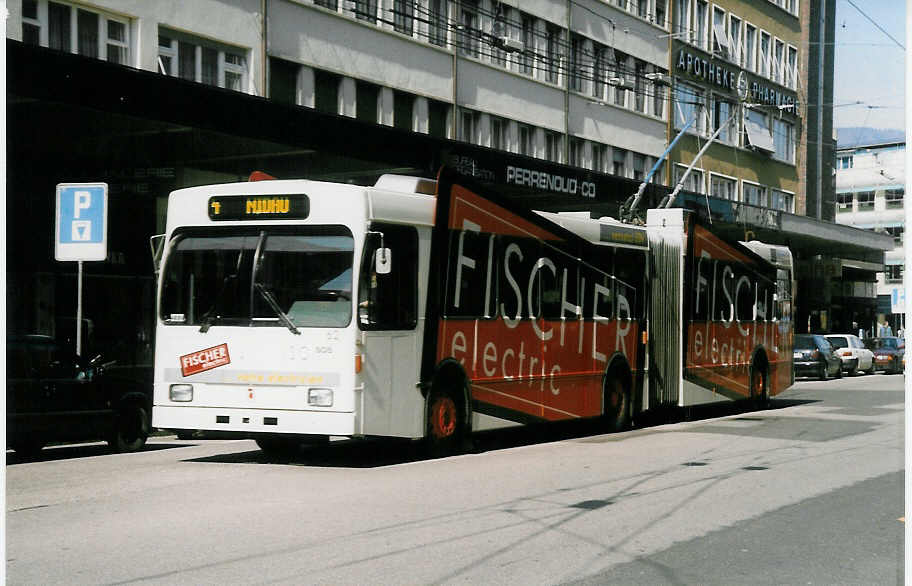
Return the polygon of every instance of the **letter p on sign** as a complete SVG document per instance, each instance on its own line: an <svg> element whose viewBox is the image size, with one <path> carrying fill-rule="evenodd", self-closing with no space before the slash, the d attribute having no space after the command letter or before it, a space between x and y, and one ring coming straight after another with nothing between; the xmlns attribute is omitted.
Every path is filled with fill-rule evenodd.
<svg viewBox="0 0 912 586"><path fill-rule="evenodd" d="M74 218L80 218L81 210L89 210L91 207L91 200L92 194L90 191L78 190L74 192Z"/></svg>

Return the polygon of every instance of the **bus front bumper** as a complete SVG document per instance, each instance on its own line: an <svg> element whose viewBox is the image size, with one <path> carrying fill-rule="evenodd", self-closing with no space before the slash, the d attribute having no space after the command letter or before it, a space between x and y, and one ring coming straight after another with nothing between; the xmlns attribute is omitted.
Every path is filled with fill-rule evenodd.
<svg viewBox="0 0 912 586"><path fill-rule="evenodd" d="M269 433L278 434L282 433L349 436L356 435L356 418L353 412L308 411L290 410L263 410L232 408L179 406L169 405L154 405L152 425L157 428L175 430L197 430L227 432L240 434Z"/></svg>

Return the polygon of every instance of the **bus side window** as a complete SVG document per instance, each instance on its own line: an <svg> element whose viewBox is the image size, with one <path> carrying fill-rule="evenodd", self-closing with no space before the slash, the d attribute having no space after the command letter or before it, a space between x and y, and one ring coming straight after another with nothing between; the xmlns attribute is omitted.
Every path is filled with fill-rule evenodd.
<svg viewBox="0 0 912 586"><path fill-rule="evenodd" d="M383 233L383 246L390 249L392 259L390 272L382 275L376 271L376 252L381 246L380 235L370 235L364 249L359 285L358 307L359 325L362 330L413 330L417 323L417 283L418 237L415 227L386 224L373 224L370 231Z"/></svg>

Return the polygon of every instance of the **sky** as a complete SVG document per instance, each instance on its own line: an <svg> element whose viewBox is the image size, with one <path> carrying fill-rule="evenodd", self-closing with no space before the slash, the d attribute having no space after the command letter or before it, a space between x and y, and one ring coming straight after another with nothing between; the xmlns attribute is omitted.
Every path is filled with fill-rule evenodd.
<svg viewBox="0 0 912 586"><path fill-rule="evenodd" d="M904 111L905 107L904 56L905 36L906 4L905 0L836 0L836 41L834 74L835 88L834 124L838 128L854 126L887 129L905 129ZM879 30L872 20L884 30Z"/></svg>

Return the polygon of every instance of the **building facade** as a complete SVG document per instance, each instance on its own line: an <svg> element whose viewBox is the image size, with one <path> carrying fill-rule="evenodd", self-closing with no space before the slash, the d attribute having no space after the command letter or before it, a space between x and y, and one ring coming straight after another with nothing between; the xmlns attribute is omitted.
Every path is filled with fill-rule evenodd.
<svg viewBox="0 0 912 586"><path fill-rule="evenodd" d="M905 175L905 143L892 143L846 146L837 150L836 175L837 208L836 219L838 223L886 234L893 238L895 248L885 253L884 272L878 272L876 283L864 283L869 294L877 294L877 323L889 323L894 333L905 326L904 318L905 292L903 284L904 269ZM851 284L856 288L861 284Z"/></svg>
<svg viewBox="0 0 912 586"><path fill-rule="evenodd" d="M672 153L674 182L679 181L693 162L694 166L684 185L692 192L770 210L804 215L803 200L796 197L801 187L797 143L804 130L799 108L801 33L797 0L751 2L735 0L674 0L670 70L675 78L669 132L673 136L685 129L686 136ZM712 141L701 156L697 156Z"/></svg>
<svg viewBox="0 0 912 586"><path fill-rule="evenodd" d="M145 2L138 0L98 0L83 4L60 0L12 0L7 34L9 38L349 117L640 180L665 149L668 102L664 81L667 76L669 16L666 0L641 0L637 2L449 0L202 0L198 2Z"/></svg>
<svg viewBox="0 0 912 586"><path fill-rule="evenodd" d="M675 202L707 216L727 236L789 245L800 262L817 263L813 256L824 246L837 258L861 260L865 270L881 268L885 236L808 217L802 194L802 150L795 145L805 132L800 8L794 1L612 0L477 0L158 0L8 0L8 217L13 218L9 241L35 241L8 259L9 331L69 336L75 324L76 272L74 264L53 261L53 192L57 183L107 181L112 219L107 260L86 264L84 325L102 348L123 347L130 361L150 360L154 326L154 268L150 260L149 237L163 232L167 193L181 187L246 179L254 169L275 175L368 184L385 171L430 176L445 162L538 209L583 210L611 217L656 167L645 194L652 205L665 196L711 134L720 132ZM691 112L694 124L663 163L660 159L678 131ZM798 285L815 292L818 284L804 278Z"/></svg>

